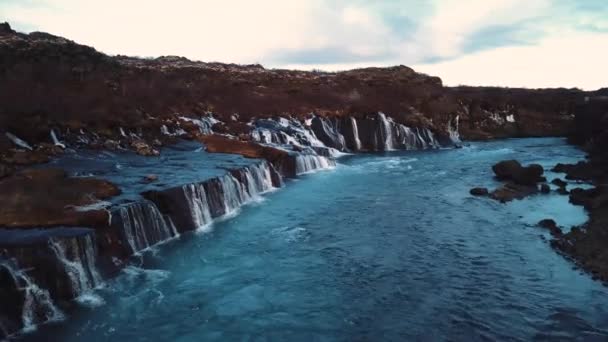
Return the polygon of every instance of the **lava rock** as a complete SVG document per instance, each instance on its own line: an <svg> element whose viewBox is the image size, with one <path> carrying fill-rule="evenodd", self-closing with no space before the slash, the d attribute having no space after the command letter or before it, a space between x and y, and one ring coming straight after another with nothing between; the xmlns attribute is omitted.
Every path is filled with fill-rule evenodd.
<svg viewBox="0 0 608 342"><path fill-rule="evenodd" d="M490 193L490 197L503 203L505 203L517 199L522 199L528 196L538 193L538 188L535 186L529 186L518 184L513 182L509 182Z"/></svg>
<svg viewBox="0 0 608 342"><path fill-rule="evenodd" d="M520 185L533 186L540 182L543 182L547 180L543 177L544 169L540 164L532 164L524 168L517 160L507 160L495 164L492 168L496 176L500 180L510 180Z"/></svg>
<svg viewBox="0 0 608 342"><path fill-rule="evenodd" d="M554 220L550 219L544 219L539 222L538 225L539 226L543 228L548 229L553 236L556 237L561 237L563 234L561 230L557 225L557 224Z"/></svg>
<svg viewBox="0 0 608 342"><path fill-rule="evenodd" d="M476 196L488 196L489 194L489 190L486 188L478 187L470 190L470 194Z"/></svg>
<svg viewBox="0 0 608 342"><path fill-rule="evenodd" d="M505 160L507 161L502 161L494 165L492 168L496 176L500 180L508 180L513 179L513 176L521 171L522 165L516 160Z"/></svg>

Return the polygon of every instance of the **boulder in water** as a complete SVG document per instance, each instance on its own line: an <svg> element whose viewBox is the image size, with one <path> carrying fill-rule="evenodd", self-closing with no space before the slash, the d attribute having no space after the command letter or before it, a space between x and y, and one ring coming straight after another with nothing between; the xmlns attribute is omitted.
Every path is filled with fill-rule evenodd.
<svg viewBox="0 0 608 342"><path fill-rule="evenodd" d="M551 181L551 183L559 187L560 188L566 188L566 187L568 183L562 180L563 179L556 178Z"/></svg>
<svg viewBox="0 0 608 342"><path fill-rule="evenodd" d="M510 180L518 184L523 185L532 186L540 182L547 181L543 176L544 170L542 166L538 164L532 164L524 168L517 160L507 160L495 164L492 168L496 176L500 180Z"/></svg>
<svg viewBox="0 0 608 342"><path fill-rule="evenodd" d="M514 175L520 172L523 166L516 160L505 160L507 161L502 161L494 165L492 168L496 176L500 180L508 180L512 179Z"/></svg>
<svg viewBox="0 0 608 342"><path fill-rule="evenodd" d="M539 226L543 228L548 229L553 236L556 237L560 237L562 236L562 232L560 228L558 227L556 222L552 219L544 219L539 222L538 225Z"/></svg>
<svg viewBox="0 0 608 342"><path fill-rule="evenodd" d="M470 194L476 196L487 196L489 195L489 191L487 188L477 187L470 190Z"/></svg>
<svg viewBox="0 0 608 342"><path fill-rule="evenodd" d="M545 183L544 183L540 185L540 189L541 193L547 194L551 192L551 189L549 185Z"/></svg>
<svg viewBox="0 0 608 342"><path fill-rule="evenodd" d="M505 203L517 199L522 199L528 196L538 193L538 188L535 186L528 186L519 184L512 182L508 182L503 186L497 189L490 193L490 197L503 203Z"/></svg>

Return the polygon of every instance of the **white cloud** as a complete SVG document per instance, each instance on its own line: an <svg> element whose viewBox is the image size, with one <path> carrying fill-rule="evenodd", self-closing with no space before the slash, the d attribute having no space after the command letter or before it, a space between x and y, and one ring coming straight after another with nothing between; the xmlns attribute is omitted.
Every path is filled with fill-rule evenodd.
<svg viewBox="0 0 608 342"><path fill-rule="evenodd" d="M608 33L588 33L562 32L560 35L546 39L534 46L504 47L463 56L457 59L435 64L418 65L413 67L418 71L440 76L446 85L489 85L536 88L551 87L578 87L588 90L594 90L608 85L608 69L604 66L608 58Z"/></svg>
<svg viewBox="0 0 608 342"><path fill-rule="evenodd" d="M437 2L436 12L420 29L417 36L428 41L429 49L428 54L433 57L446 58L455 56L460 54L467 37L473 33L488 26L503 25L512 25L523 20L533 18L550 8L550 0L444 0Z"/></svg>

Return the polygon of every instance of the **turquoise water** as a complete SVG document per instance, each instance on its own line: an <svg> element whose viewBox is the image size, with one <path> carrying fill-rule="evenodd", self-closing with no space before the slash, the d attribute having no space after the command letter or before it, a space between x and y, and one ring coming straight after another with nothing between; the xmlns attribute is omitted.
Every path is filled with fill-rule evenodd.
<svg viewBox="0 0 608 342"><path fill-rule="evenodd" d="M205 231L183 236L147 253L78 308L61 324L44 326L24 340L91 341L246 341L445 340L464 341L487 340L573 339L605 341L608 337L608 290L579 271L550 248L547 233L534 225L542 218L552 218L565 227L586 221L583 209L569 205L566 196L541 195L505 205L469 195L469 189L476 186L496 187L490 168L494 162L513 157L526 163L537 162L549 167L559 162L574 162L584 156L560 139L530 139L477 143L462 149L425 152L402 152L344 157L335 170L313 174L288 183L286 188L268 195L264 201L243 208L238 216L218 222Z"/></svg>

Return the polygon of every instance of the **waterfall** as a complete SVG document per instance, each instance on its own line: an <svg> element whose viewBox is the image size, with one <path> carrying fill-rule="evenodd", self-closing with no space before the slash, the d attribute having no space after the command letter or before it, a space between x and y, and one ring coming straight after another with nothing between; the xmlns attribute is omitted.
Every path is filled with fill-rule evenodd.
<svg viewBox="0 0 608 342"><path fill-rule="evenodd" d="M325 169L329 169L336 166L335 161L325 157L316 155L296 155L296 175L306 174L318 170Z"/></svg>
<svg viewBox="0 0 608 342"><path fill-rule="evenodd" d="M352 126L352 132L354 139L356 149L354 150L358 151L361 150L361 142L359 136L358 127L356 119L357 118L351 117L350 118Z"/></svg>
<svg viewBox="0 0 608 342"><path fill-rule="evenodd" d="M64 149L66 148L65 144L61 143L57 137L54 130L52 129L51 128L50 135L54 145L60 147Z"/></svg>
<svg viewBox="0 0 608 342"><path fill-rule="evenodd" d="M32 331L36 329L36 324L55 321L59 321L65 319L64 315L54 304L48 291L40 288L28 277L22 273L21 278L25 283L24 293L25 291L25 300L23 306L22 320L23 326L23 331ZM40 319L38 316L41 311L44 318Z"/></svg>
<svg viewBox="0 0 608 342"><path fill-rule="evenodd" d="M49 240L49 246L57 258L61 263L71 283L73 295L76 297L93 288L101 283L101 278L98 273L95 264L96 256L96 252L93 238L88 235L81 238L65 239L60 240L54 239Z"/></svg>
<svg viewBox="0 0 608 342"><path fill-rule="evenodd" d="M190 216L196 230L209 224L212 220L206 193L203 184L189 184L182 187L184 196L188 206Z"/></svg>
<svg viewBox="0 0 608 342"><path fill-rule="evenodd" d="M13 142L16 145L22 148L24 148L31 151L33 149L29 144L12 133L6 132L5 134L7 138Z"/></svg>
<svg viewBox="0 0 608 342"><path fill-rule="evenodd" d="M112 215L116 218L114 223L120 227L133 254L150 247L158 243L163 242L178 235L173 224L171 224L170 220L166 220L156 206L150 200L124 205L118 209L118 215Z"/></svg>
<svg viewBox="0 0 608 342"><path fill-rule="evenodd" d="M453 143L457 143L461 142L459 132L459 116L457 115L454 119L454 124L452 124L452 119L448 124L448 130L451 142Z"/></svg>
<svg viewBox="0 0 608 342"><path fill-rule="evenodd" d="M243 186L233 175L227 174L221 178L221 183L223 195L224 213L225 215L229 215L235 212L241 205L249 200L249 195L244 191Z"/></svg>
<svg viewBox="0 0 608 342"><path fill-rule="evenodd" d="M19 270L15 262L7 260L0 264L10 275L14 282L14 288L23 293L23 305L20 318L23 331L28 332L36 329L36 324L52 321L59 321L65 318L64 314L55 306L48 291L39 287L23 270ZM6 331L7 334L12 331Z"/></svg>
<svg viewBox="0 0 608 342"><path fill-rule="evenodd" d="M379 111L378 116L382 122L381 131L381 135L384 141L384 149L385 151L389 151L394 150L393 143L393 138L392 121L389 121L386 117L384 113L380 112Z"/></svg>
<svg viewBox="0 0 608 342"><path fill-rule="evenodd" d="M270 165L266 162L252 165L244 169L236 171L241 175L240 181L247 183L242 185L247 192L249 200L256 198L263 193L274 189L272 178L272 174L270 169Z"/></svg>

